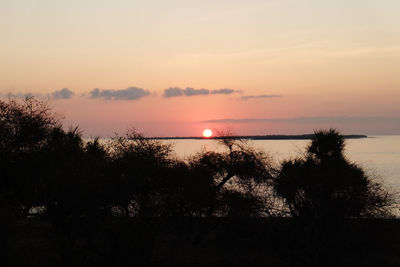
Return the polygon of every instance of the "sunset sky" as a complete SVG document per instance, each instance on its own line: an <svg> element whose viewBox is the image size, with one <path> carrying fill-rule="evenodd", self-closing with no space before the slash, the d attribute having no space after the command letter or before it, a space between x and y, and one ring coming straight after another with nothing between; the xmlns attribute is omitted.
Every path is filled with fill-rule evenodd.
<svg viewBox="0 0 400 267"><path fill-rule="evenodd" d="M65 125L79 125L86 136L110 136L117 132L122 133L130 126L149 136L199 136L205 128L224 130L229 129L238 134L287 134L308 133L318 128L335 127L345 133L386 134L400 134L400 0L338 0L332 1L310 0L212 0L195 1L185 0L148 0L144 1L126 0L0 0L0 94L2 98L19 97L31 94L48 101L53 110L65 117Z"/></svg>

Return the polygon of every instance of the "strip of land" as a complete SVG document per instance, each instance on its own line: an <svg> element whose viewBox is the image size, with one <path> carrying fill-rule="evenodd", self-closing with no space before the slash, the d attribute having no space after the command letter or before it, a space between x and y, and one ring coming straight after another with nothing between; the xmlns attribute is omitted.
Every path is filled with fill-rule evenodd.
<svg viewBox="0 0 400 267"><path fill-rule="evenodd" d="M267 135L235 136L219 136L206 138L204 137L149 137L146 139L173 140L197 139L222 139L233 138L237 139L256 140L309 140L311 139L316 135L312 134L304 134L300 135ZM354 134L352 135L343 135L343 138L348 139L357 139L366 138L369 136L365 135L358 135Z"/></svg>

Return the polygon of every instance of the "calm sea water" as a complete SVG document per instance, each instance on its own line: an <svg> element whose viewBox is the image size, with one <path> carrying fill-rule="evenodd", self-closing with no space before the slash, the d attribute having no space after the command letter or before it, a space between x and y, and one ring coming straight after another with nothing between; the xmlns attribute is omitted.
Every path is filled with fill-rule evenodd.
<svg viewBox="0 0 400 267"><path fill-rule="evenodd" d="M346 148L345 152L349 160L353 161L360 165L370 174L382 179L386 185L397 188L400 192L400 134L393 136L373 136L361 139L350 139L346 140ZM294 157L300 153L304 152L305 148L310 141L308 140L257 140L248 142L255 148L260 149L272 156L272 157L277 164L284 159ZM223 151L223 147L215 140L191 140L166 140L162 142L174 144L175 155L179 158L186 158L198 152L207 151Z"/></svg>

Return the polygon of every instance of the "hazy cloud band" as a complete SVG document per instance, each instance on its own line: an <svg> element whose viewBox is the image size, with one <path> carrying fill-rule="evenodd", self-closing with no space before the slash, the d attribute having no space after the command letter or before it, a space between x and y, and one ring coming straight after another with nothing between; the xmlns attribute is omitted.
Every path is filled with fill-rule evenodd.
<svg viewBox="0 0 400 267"><path fill-rule="evenodd" d="M129 88L116 90L114 89L102 89L96 88L89 92L90 96L90 98L95 99L104 98L102 99L111 100L137 100L146 96L150 95L150 92L141 88L133 87L127 87Z"/></svg>
<svg viewBox="0 0 400 267"><path fill-rule="evenodd" d="M39 93L30 93L32 92L24 93L6 93L0 94L0 97L10 97L23 98L32 97L44 99L48 99L46 100L52 99L56 100L61 99L68 99L72 98L75 94L74 92L67 88L62 88L64 89L57 90L50 93L45 94Z"/></svg>
<svg viewBox="0 0 400 267"><path fill-rule="evenodd" d="M400 117L353 117L343 116L331 117L325 116L323 117L306 117L284 118L247 118L237 119L229 118L213 120L209 120L201 121L203 123L266 123L270 122L277 123L295 123L308 124L331 123L389 123L400 124Z"/></svg>
<svg viewBox="0 0 400 267"><path fill-rule="evenodd" d="M284 96L282 95L272 95L274 94L268 95L269 94L265 94L261 95L252 95L242 96L241 99L246 100L252 99L269 98L280 98Z"/></svg>
<svg viewBox="0 0 400 267"><path fill-rule="evenodd" d="M203 89L196 89L189 87L182 89L178 87L171 87L169 88L164 90L164 92L163 96L166 98L176 97L183 96L187 96L208 95L213 95L222 94L226 95L238 92L240 92L240 90L229 89L227 88L215 90Z"/></svg>
<svg viewBox="0 0 400 267"><path fill-rule="evenodd" d="M55 90L52 94L51 92L51 97L54 99L69 99L76 94L67 88L63 88L63 89L56 91Z"/></svg>

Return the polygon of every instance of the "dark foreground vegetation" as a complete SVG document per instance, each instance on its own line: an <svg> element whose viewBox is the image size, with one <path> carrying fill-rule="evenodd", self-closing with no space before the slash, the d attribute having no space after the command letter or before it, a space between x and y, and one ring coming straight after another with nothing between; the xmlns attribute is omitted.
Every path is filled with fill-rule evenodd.
<svg viewBox="0 0 400 267"><path fill-rule="evenodd" d="M172 156L172 147L156 140L146 138L134 131L130 131L124 136L116 136L107 142L96 138L89 141L83 140L78 128L64 129L57 118L45 104L30 97L22 102L12 100L0 102L0 217L2 266L288 266L398 266L400 262L400 222L392 217L397 199L376 179L366 174L362 168L347 159L343 153L345 145L343 137L334 129L317 131L303 155L275 164L265 152L255 150L244 141L233 137L220 138L219 142L226 148L225 152L202 152L188 159L177 159Z"/></svg>
<svg viewBox="0 0 400 267"><path fill-rule="evenodd" d="M204 137L147 137L148 139L169 140L199 139L214 139L218 140L220 139L224 139L228 137L243 140L310 140L314 138L316 134L303 134L301 135L260 135L250 136L252 135L239 136L233 135L235 136L218 136L206 138ZM369 136L363 135L343 135L341 136L345 139L357 139L366 138Z"/></svg>

